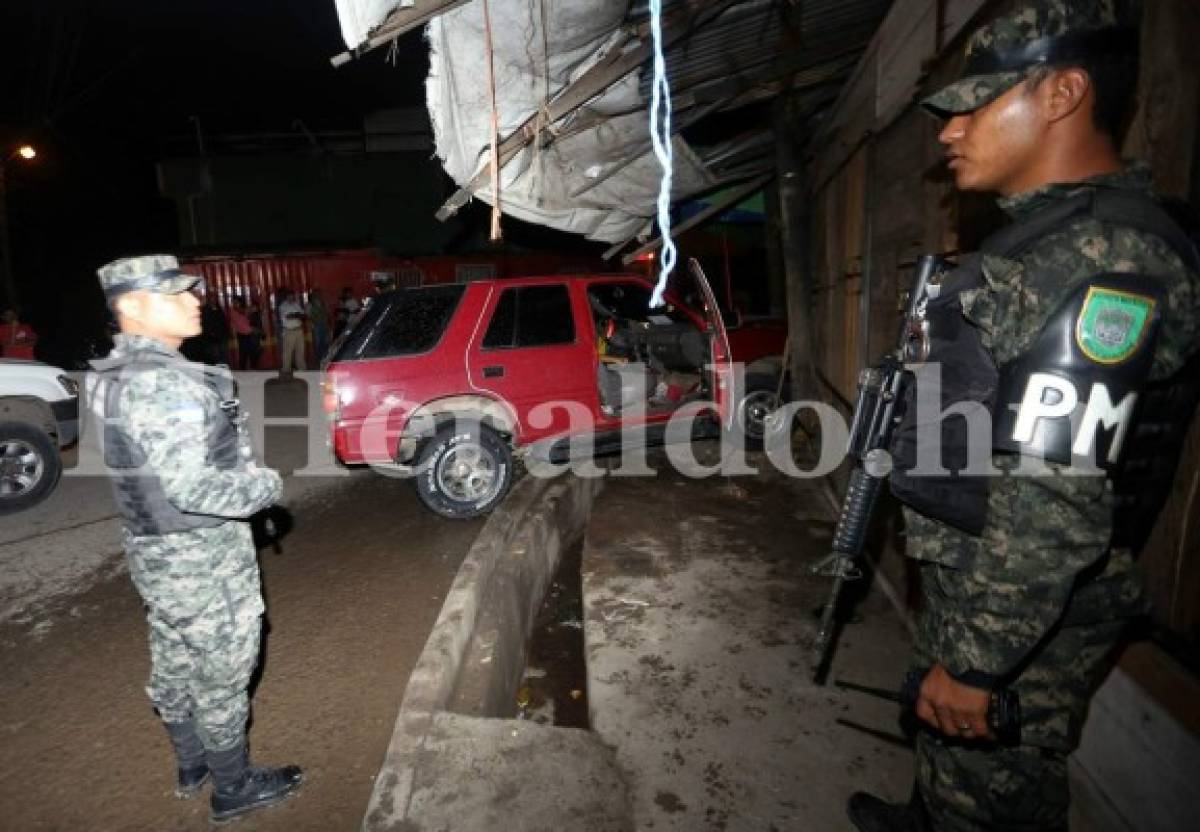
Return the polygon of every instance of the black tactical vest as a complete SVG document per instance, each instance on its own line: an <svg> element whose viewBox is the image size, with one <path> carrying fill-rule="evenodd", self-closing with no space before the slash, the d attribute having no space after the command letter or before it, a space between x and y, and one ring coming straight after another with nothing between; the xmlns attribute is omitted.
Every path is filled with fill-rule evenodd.
<svg viewBox="0 0 1200 832"><path fill-rule="evenodd" d="M1028 350L998 369L975 328L963 315L959 293L983 286L982 253L1016 260L1046 235L1089 213L1102 222L1149 232L1169 243L1190 269L1200 273L1200 258L1192 241L1148 195L1097 186L1002 229L984 242L981 254L968 255L943 281L939 293L927 306L930 343L929 362L941 364L941 410L974 406L986 408L992 418L993 436L971 439L987 442L999 453L1027 453L1060 463L1072 463L1071 418L1039 419L1032 434L1017 431L1020 404L1029 396L1043 395L1037 383L1057 379L1083 389L1078 394L1086 399L1098 383L1112 406L1096 412L1110 415L1133 401L1133 412L1124 412L1120 434L1105 433L1105 423L1089 425L1095 438L1091 462L1109 474L1117 491L1116 543L1139 548L1165 496L1191 409L1180 407L1180 383L1188 384L1184 373L1168 384L1146 385L1158 320L1146 321L1145 341L1127 362L1109 367L1082 359L1070 333L1088 300L1088 284L1102 291L1128 291L1156 300L1162 287L1152 278L1136 275L1099 276L1067 297L1051 316ZM978 536L987 520L988 477L962 474L970 457L966 419L956 417L919 425L915 406L916 386L910 383L892 449L895 466L889 484L897 498L926 515ZM912 476L919 444L939 440L945 476ZM1086 416L1094 423L1097 416L1089 406ZM1049 402L1057 392L1049 388L1044 394ZM1152 431L1138 429L1144 425L1156 425ZM1141 539L1129 539L1134 528Z"/></svg>
<svg viewBox="0 0 1200 832"><path fill-rule="evenodd" d="M158 369L169 365L184 367L213 392L213 403L222 403L215 415L206 412L208 419L206 463L220 470L233 470L242 465L238 449L238 433L236 425L224 405L232 401L232 383L202 365L182 363L169 355L140 351L123 360L102 363L95 395L102 398L98 408L104 415L103 436L104 458L112 479L115 499L126 529L135 536L160 535L216 526L228 522L228 518L183 512L169 502L157 473L142 469L149 457L128 435L121 425L117 406L122 388L134 374Z"/></svg>

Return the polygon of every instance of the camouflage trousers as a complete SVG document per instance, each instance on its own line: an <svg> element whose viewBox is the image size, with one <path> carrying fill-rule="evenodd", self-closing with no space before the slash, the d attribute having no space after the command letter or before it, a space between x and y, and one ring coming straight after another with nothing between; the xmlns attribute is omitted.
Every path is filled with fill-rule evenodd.
<svg viewBox="0 0 1200 832"><path fill-rule="evenodd" d="M927 730L918 734L916 760L917 780L934 829L938 832L1042 832L1067 829L1069 798L1067 757L1077 746L1090 697L1111 667L1110 655L1126 624L1124 619L1092 621L1071 625L1071 612L1036 649L1011 685L1021 701L1022 741L1018 747L1003 747L948 739ZM941 607L949 602L939 589L954 578L943 573L937 581L927 571L948 569L935 564L922 564L925 605L916 649L918 666L929 666L935 660L930 645L936 643Z"/></svg>
<svg viewBox="0 0 1200 832"><path fill-rule="evenodd" d="M147 607L151 664L147 693L165 723L194 722L198 736L209 751L225 750L244 740L249 711L248 686L259 656L263 604L255 549L247 523L233 521L217 527L155 537L125 536L126 551L132 578Z"/></svg>

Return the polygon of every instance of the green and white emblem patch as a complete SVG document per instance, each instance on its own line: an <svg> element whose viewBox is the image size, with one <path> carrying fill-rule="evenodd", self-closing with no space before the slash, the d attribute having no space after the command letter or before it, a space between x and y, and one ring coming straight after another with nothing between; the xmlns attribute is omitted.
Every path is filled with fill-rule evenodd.
<svg viewBox="0 0 1200 832"><path fill-rule="evenodd" d="M1090 287L1076 326L1076 341L1082 352L1091 360L1103 364L1119 364L1131 357L1141 345L1155 310L1156 301L1153 297L1105 288Z"/></svg>

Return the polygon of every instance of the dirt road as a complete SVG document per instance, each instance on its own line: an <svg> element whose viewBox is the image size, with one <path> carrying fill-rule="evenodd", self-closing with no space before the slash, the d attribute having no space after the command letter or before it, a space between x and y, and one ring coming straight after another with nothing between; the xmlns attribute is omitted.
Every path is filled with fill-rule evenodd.
<svg viewBox="0 0 1200 832"><path fill-rule="evenodd" d="M236 825L244 830L352 830L358 826L390 735L403 687L455 573L481 522L441 521L419 506L410 484L372 475L348 480L296 507L295 525L277 553L268 548L261 553L268 615L261 680L255 693L251 740L254 759L267 763L300 763L308 779L300 794L289 803L257 814ZM59 604L35 623L0 625L0 830L138 831L208 830L207 794L185 803L172 797L173 762L166 738L142 690L148 671L145 625L139 599L123 573Z"/></svg>

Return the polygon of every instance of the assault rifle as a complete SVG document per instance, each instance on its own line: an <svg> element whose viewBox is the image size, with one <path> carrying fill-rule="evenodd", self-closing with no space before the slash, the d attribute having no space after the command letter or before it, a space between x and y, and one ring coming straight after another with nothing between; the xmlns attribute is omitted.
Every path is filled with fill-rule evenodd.
<svg viewBox="0 0 1200 832"><path fill-rule="evenodd" d="M948 262L934 255L924 255L918 258L915 281L909 294L897 350L886 354L880 363L861 372L847 451L857 462L845 494L829 555L810 569L813 574L834 579L830 593L822 612L819 629L814 643L812 669L816 680L821 680L830 658L829 650L835 623L835 615L843 584L861 578L863 572L856 562L861 555L877 498L892 466L889 451L894 430L899 421L898 405L902 400L911 376L906 369L906 363L919 363L927 359L929 346L925 315L930 287L948 267Z"/></svg>

